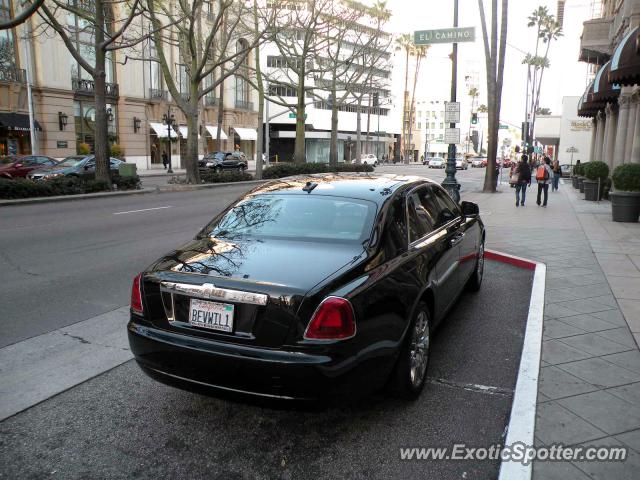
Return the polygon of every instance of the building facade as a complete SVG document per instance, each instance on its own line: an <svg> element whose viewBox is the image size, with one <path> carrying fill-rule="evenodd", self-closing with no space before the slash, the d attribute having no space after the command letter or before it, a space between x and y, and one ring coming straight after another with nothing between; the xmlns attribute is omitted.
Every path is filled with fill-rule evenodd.
<svg viewBox="0 0 640 480"><path fill-rule="evenodd" d="M95 116L93 80L72 57L59 36L43 30L36 15L16 29L0 31L0 155L33 152L60 158L78 153L85 143L93 151ZM162 168L162 154L171 152L173 167L181 167L186 150L186 119L167 90L153 42L147 41L138 45L134 54L129 50L115 50L107 56L107 106L109 141L121 147L125 159L143 169ZM212 151L241 149L250 158L255 158L255 141L257 137L257 94L240 77L233 75L224 81L223 106L218 89L202 99L200 108L199 155ZM60 13L59 22L67 22L68 30L77 32L74 39L75 44L91 61L92 47L83 34L83 26L75 15ZM168 60L175 70L174 74L182 93L182 66L177 47L167 47ZM15 0L0 0L0 17L11 18ZM28 82L31 86L34 146L31 142ZM217 144L218 109L223 108L221 146ZM175 115L176 127L169 131L163 121L163 114ZM203 22L213 22L216 18L208 12L203 12ZM150 27L141 23L138 28L148 31ZM253 62L253 52L246 61Z"/></svg>
<svg viewBox="0 0 640 480"><path fill-rule="evenodd" d="M584 23L579 59L592 65L593 79L588 85L578 104L578 114L582 117L591 119L593 125L589 160L600 160L606 162L610 168L629 162L640 163L640 0L604 0L600 2L594 2L594 18Z"/></svg>

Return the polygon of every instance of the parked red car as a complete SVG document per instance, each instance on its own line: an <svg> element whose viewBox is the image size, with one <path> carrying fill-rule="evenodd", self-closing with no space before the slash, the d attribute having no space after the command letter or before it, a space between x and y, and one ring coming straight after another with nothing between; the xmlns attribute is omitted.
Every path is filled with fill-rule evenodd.
<svg viewBox="0 0 640 480"><path fill-rule="evenodd" d="M511 168L513 163L512 162L510 158L505 158L503 162L503 168Z"/></svg>
<svg viewBox="0 0 640 480"><path fill-rule="evenodd" d="M2 163L0 165L0 178L25 178L30 171L55 165L59 162L51 157L40 155L12 155L2 159Z"/></svg>

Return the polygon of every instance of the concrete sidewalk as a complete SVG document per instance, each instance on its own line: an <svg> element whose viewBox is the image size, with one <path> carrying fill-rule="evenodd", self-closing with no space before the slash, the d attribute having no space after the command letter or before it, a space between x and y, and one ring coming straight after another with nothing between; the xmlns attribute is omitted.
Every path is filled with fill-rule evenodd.
<svg viewBox="0 0 640 480"><path fill-rule="evenodd" d="M534 479L583 479L636 478L640 468L640 353L637 343L640 339L640 224L619 224L612 222L609 202L586 202L567 182L556 192L551 193L547 209L535 205L536 188L530 189L526 207L516 208L514 190L503 184L497 194L463 193L463 199L478 202L487 228L487 247L547 263L543 346L535 434L537 445L551 444L600 446L612 445L629 447L627 460L623 462L534 462ZM515 302L519 292L496 292L501 295L512 295Z"/></svg>

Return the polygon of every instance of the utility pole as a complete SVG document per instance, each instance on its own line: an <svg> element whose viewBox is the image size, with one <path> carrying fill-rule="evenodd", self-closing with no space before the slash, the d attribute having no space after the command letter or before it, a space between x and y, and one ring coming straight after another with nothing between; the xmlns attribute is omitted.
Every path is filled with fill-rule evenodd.
<svg viewBox="0 0 640 480"><path fill-rule="evenodd" d="M455 143L450 143L448 149L448 157L446 171L446 177L443 182L442 185L448 192L452 198L458 203L460 200L460 185L456 179L456 147ZM455 104L457 95L457 54L458 44L453 42L452 57L452 67L451 102ZM458 28L458 0L454 0L454 10L453 27ZM452 130L456 128L456 123L450 123L449 126Z"/></svg>

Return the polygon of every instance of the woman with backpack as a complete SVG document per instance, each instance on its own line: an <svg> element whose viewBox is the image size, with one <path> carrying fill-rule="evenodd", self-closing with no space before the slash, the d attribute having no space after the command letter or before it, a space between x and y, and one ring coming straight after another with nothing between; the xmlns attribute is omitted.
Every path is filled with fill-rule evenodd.
<svg viewBox="0 0 640 480"><path fill-rule="evenodd" d="M543 208L547 206L548 194L548 190L551 179L553 175L553 171L550 165L551 161L549 157L545 156L543 162L536 170L536 180L538 184L537 205L541 207L541 195L544 191L544 199L542 203Z"/></svg>
<svg viewBox="0 0 640 480"><path fill-rule="evenodd" d="M552 187L552 191L558 191L559 185L559 181L562 176L562 170L558 160L554 160L552 168L553 172Z"/></svg>
<svg viewBox="0 0 640 480"><path fill-rule="evenodd" d="M512 175L515 181L516 199L516 207L525 206L526 192L527 187L531 185L531 170L528 161L528 157L526 154L522 154L521 158L516 167ZM523 196L520 198L520 193Z"/></svg>

